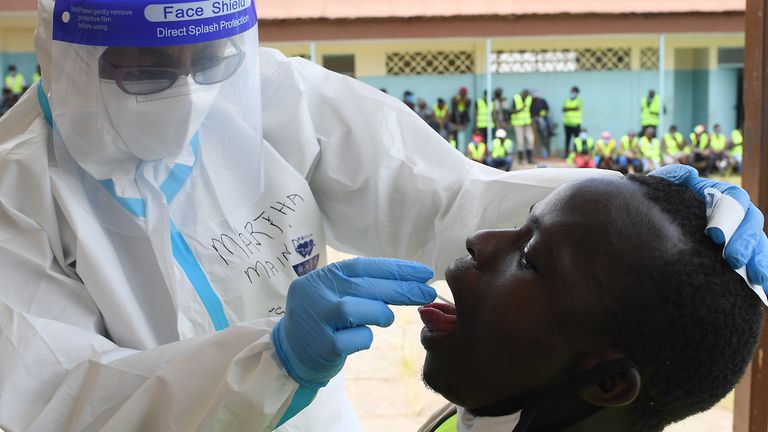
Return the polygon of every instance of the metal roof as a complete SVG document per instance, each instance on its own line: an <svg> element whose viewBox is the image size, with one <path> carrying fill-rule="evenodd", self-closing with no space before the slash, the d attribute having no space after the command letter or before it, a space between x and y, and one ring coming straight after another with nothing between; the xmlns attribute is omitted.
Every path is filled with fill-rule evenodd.
<svg viewBox="0 0 768 432"><path fill-rule="evenodd" d="M509 0L310 0L257 0L257 8L260 19L360 19L383 18L484 16L554 15L575 14L657 14L743 12L746 6L746 0L620 0L616 1L602 0L549 0L531 1Z"/></svg>
<svg viewBox="0 0 768 432"><path fill-rule="evenodd" d="M426 17L490 16L549 15L578 14L652 14L744 12L746 0L556 0L523 1L518 0L321 0L256 0L259 18L263 20L284 19L292 20L309 19L356 19ZM36 9L37 0L1 0L0 11L31 11Z"/></svg>

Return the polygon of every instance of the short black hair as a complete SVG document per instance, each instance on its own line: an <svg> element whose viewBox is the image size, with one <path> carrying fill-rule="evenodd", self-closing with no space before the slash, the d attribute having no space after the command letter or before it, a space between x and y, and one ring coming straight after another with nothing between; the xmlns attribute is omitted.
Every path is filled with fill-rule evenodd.
<svg viewBox="0 0 768 432"><path fill-rule="evenodd" d="M579 93L580 91L579 87L575 86L574 85L571 89L571 91L575 91L575 92Z"/></svg>
<svg viewBox="0 0 768 432"><path fill-rule="evenodd" d="M730 392L742 376L754 353L762 325L763 309L761 301L740 276L730 268L722 257L722 247L716 245L705 235L706 215L704 201L690 190L659 177L632 175L627 179L642 186L645 197L670 217L671 221L678 225L687 243L678 251L660 251L652 256L646 256L624 269L624 281L616 290L617 296L609 300L611 306L603 323L612 343L637 364L642 382L639 396L628 408L627 424L620 430L635 432L661 431L665 426L710 408Z"/></svg>

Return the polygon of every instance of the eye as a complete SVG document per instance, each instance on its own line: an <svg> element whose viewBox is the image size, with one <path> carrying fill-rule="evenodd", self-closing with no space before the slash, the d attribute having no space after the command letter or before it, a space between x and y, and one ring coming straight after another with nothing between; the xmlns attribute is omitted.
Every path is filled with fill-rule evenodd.
<svg viewBox="0 0 768 432"><path fill-rule="evenodd" d="M519 250L519 256L518 260L519 266L522 270L531 271L537 271L536 266L529 262L527 255L529 250L529 246L527 243Z"/></svg>

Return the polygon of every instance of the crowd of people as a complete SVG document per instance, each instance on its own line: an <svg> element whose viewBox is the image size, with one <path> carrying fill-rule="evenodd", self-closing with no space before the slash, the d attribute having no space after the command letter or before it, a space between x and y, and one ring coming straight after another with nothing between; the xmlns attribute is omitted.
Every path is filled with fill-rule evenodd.
<svg viewBox="0 0 768 432"><path fill-rule="evenodd" d="M2 96L2 100L0 100L0 117L17 103L21 96L27 89L30 85L24 76L20 73L15 65L12 64L7 67L7 70L3 80ZM38 64L36 72L32 75L31 83L37 82L40 78L40 67Z"/></svg>
<svg viewBox="0 0 768 432"><path fill-rule="evenodd" d="M696 168L701 175L707 176L713 173L724 174L740 172L743 149L743 135L739 129L735 129L727 136L719 124L715 124L709 132L704 124L698 124L687 138L673 124L660 140L656 135L656 128L652 126L644 128L641 134L631 130L617 141L608 131L603 132L598 139L591 138L585 129L581 130L579 136L574 139L573 151L568 155L568 161L577 167L610 169L622 172L646 173L664 165L677 163L690 165Z"/></svg>
<svg viewBox="0 0 768 432"><path fill-rule="evenodd" d="M625 173L643 173L667 164L681 163L693 166L702 174L739 172L741 163L743 138L740 130L736 129L727 136L716 123L709 132L705 125L699 125L686 137L673 124L661 139L657 137L660 115L664 109L661 99L652 89L641 100L640 131L631 130L616 140L609 131L604 131L595 139L583 125L583 104L579 88L574 86L561 106L564 137L564 156L569 163L577 167L593 167L616 170ZM469 138L466 147L466 156L476 161L505 170L511 170L516 155L519 163L535 164L536 155L533 149L538 148L541 156L546 159L552 156L552 141L558 126L553 120L549 104L540 94L524 89L508 101L501 88L496 88L489 106L486 94L474 101L468 97L468 88L462 88L448 101L440 97L431 107L424 99L416 99L412 91L404 92L403 102L412 109L455 148L459 149L457 137L460 133L469 133Z"/></svg>

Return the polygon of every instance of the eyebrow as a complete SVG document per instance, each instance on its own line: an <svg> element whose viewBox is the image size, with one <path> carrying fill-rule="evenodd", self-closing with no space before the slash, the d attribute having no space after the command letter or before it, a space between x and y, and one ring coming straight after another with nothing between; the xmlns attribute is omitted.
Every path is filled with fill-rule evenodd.
<svg viewBox="0 0 768 432"><path fill-rule="evenodd" d="M534 208L540 201L538 201L534 202L530 207L529 210L529 214L533 212L532 211Z"/></svg>

